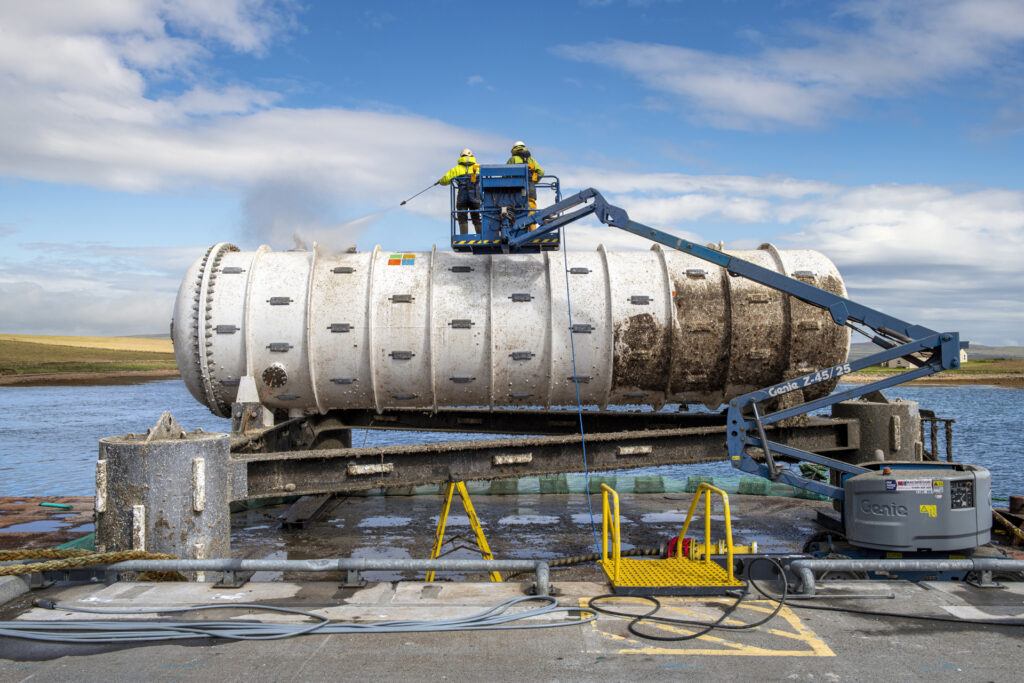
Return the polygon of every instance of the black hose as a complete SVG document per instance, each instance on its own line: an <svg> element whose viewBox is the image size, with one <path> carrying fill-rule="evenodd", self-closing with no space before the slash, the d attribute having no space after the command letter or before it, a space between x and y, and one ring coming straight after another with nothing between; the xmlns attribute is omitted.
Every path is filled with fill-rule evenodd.
<svg viewBox="0 0 1024 683"><path fill-rule="evenodd" d="M632 619L627 627L630 633L641 638L659 641L683 641L697 638L716 629L729 630L749 630L765 624L776 616L786 602L789 585L781 565L774 559L759 557L752 559L747 567L752 567L758 562L770 562L775 565L783 581L783 592L780 598L771 597L759 590L768 599L778 603L776 607L770 614L756 622L738 625L725 624L724 622L738 608L745 598L743 594L723 611L722 615L711 623L700 621L655 616L663 605L652 595L628 596L609 594L592 597L588 603L589 608L598 613ZM595 605L595 601L625 597L630 597L648 600L654 604L653 608L645 614L638 615L631 613L619 612ZM702 628L694 633L677 636L664 636L641 632L637 627L642 621L649 621L671 625L696 626Z"/></svg>

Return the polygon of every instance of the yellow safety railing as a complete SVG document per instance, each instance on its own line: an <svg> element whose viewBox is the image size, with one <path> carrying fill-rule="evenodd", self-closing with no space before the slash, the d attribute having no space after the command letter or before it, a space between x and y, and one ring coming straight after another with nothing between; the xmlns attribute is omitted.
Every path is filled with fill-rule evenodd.
<svg viewBox="0 0 1024 683"><path fill-rule="evenodd" d="M733 556L734 550L732 541L730 508L728 500L728 494L723 490L705 483L701 483L692 501L683 527L676 544L676 558L680 560L683 556L684 539L697 506L703 495L704 501L704 517L705 549L703 560L706 564L711 564L712 544L710 527L711 525L711 494L715 493L721 496L724 508L725 538L727 553L727 559L726 566L730 583L734 580L733 571ZM618 507L616 498L616 526L618 521Z"/></svg>
<svg viewBox="0 0 1024 683"><path fill-rule="evenodd" d="M609 532L611 533L613 560L613 567L610 578L614 582L618 581L621 558L621 547L619 501L618 492L602 482L601 486L602 494L602 515L603 519L602 558L606 568L609 561L608 550Z"/></svg>

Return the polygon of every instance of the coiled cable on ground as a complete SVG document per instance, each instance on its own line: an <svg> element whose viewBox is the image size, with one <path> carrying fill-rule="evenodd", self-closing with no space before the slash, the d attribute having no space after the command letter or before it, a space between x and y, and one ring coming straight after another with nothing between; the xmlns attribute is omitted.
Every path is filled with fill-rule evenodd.
<svg viewBox="0 0 1024 683"><path fill-rule="evenodd" d="M731 624L724 623L738 608L745 598L745 594L741 594L735 602L725 608L720 616L712 622L672 618L656 615L662 606L659 600L653 595L628 596L611 594L602 595L591 598L588 603L588 607L598 613L631 619L627 627L630 633L643 639L674 642L695 639L716 629L736 631L756 628L772 620L786 603L789 585L781 565L773 559L758 557L749 562L751 568L758 562L770 562L775 566L782 579L783 592L780 597L772 597L759 590L768 599L777 602L775 609L765 617L753 623ZM642 614L616 611L594 603L600 601L626 597L651 601L653 605L652 609ZM697 631L688 634L665 636L642 631L638 628L642 622L651 622L673 626L699 627Z"/></svg>
<svg viewBox="0 0 1024 683"><path fill-rule="evenodd" d="M41 607L72 612L106 615L172 614L214 609L245 609L299 615L314 620L313 624L296 624L241 621L20 621L0 622L0 636L36 641L75 644L122 643L207 638L220 638L234 640L273 640L309 634L337 634L460 631L545 628L581 625L596 619L596 613L583 607L559 607L557 599L549 596L526 596L507 600L475 614L451 619L429 620L400 620L370 623L338 622L313 612L271 605L253 604L220 604L178 608L159 607L150 609L110 610L65 606L45 600L35 601ZM517 623L536 617L550 616L559 613L579 615L579 620ZM509 611L519 604L538 601L544 603L539 607L517 611Z"/></svg>

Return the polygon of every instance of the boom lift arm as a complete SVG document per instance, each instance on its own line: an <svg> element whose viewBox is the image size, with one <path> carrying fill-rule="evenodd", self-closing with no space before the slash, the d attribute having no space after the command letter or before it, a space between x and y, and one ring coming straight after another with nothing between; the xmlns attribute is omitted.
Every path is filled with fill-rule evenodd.
<svg viewBox="0 0 1024 683"><path fill-rule="evenodd" d="M789 418L959 366L961 345L957 331L940 333L923 326L912 324L846 298L744 260L631 220L626 211L607 202L597 190L589 188L517 220L503 240L507 250L514 250L522 244L592 214L601 222L697 257L726 269L731 276L741 276L828 311L836 325L846 325L869 336L882 350L861 359L823 369L752 392L730 401L727 413L727 441L730 458L734 466L749 473L841 500L844 489L828 483L809 479L774 462L777 455L818 464L851 475L869 472L866 468L767 440L764 427ZM764 414L763 404L786 394L899 357L905 357L918 367L910 370L828 396ZM763 464L753 458L750 448L760 448L764 456ZM870 335L856 325L871 330ZM910 354L922 355L924 360ZM537 229L529 230L536 223Z"/></svg>

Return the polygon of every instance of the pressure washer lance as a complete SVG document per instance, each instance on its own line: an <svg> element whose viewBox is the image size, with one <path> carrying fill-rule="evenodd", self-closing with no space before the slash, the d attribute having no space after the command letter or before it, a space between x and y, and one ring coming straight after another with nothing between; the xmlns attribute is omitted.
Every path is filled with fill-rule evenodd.
<svg viewBox="0 0 1024 683"><path fill-rule="evenodd" d="M441 181L436 181L436 182L405 200L400 203L400 207L404 205L408 202L427 191L433 187L439 185Z"/></svg>

